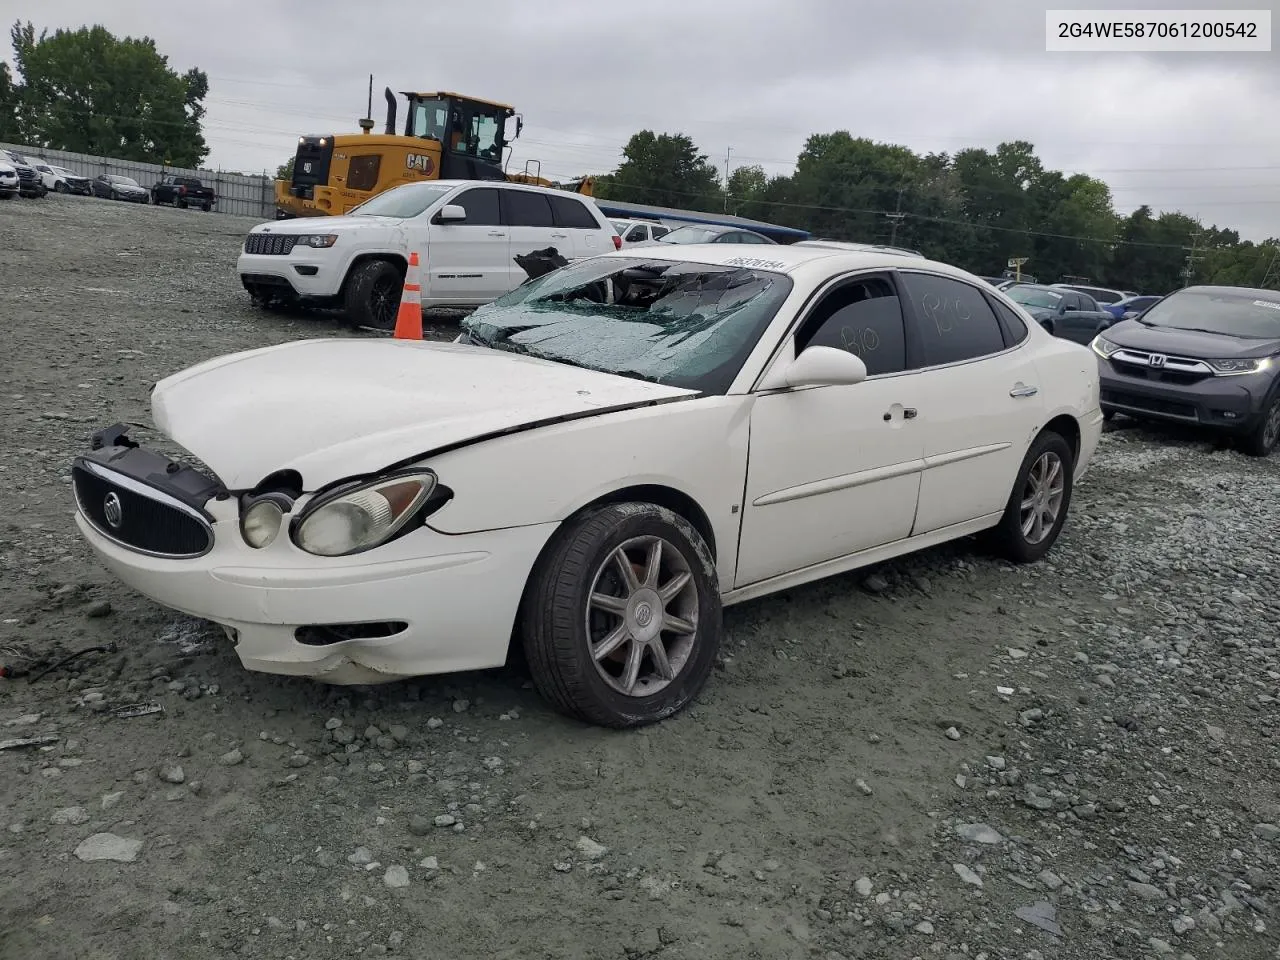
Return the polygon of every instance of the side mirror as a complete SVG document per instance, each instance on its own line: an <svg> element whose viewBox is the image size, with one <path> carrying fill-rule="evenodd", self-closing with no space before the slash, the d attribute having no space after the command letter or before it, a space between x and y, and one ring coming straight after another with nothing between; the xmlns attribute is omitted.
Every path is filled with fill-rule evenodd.
<svg viewBox="0 0 1280 960"><path fill-rule="evenodd" d="M1057 310L1057 314L1062 315L1067 312L1067 306L1065 300L1058 305Z"/></svg>
<svg viewBox="0 0 1280 960"><path fill-rule="evenodd" d="M760 388L765 390L830 385L852 385L864 381L868 374L864 362L853 353L831 347L813 346L804 350L788 365L782 369L775 368Z"/></svg>
<svg viewBox="0 0 1280 960"><path fill-rule="evenodd" d="M436 216L437 223L458 223L465 222L467 218L467 214L465 208L459 205L453 204L448 204L443 207Z"/></svg>

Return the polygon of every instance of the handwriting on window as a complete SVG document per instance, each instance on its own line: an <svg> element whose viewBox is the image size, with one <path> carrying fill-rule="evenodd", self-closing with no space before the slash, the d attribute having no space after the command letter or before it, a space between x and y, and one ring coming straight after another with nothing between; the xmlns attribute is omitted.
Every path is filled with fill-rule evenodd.
<svg viewBox="0 0 1280 960"><path fill-rule="evenodd" d="M971 311L958 299L949 299L933 294L925 294L919 298L918 305L925 318L935 326L939 334L944 336L954 331L957 327L964 326L972 317Z"/></svg>
<svg viewBox="0 0 1280 960"><path fill-rule="evenodd" d="M868 327L860 330L846 325L841 327L840 336L842 345L849 352L853 353L859 357L865 359L866 355L876 350L881 343L879 335L873 328Z"/></svg>

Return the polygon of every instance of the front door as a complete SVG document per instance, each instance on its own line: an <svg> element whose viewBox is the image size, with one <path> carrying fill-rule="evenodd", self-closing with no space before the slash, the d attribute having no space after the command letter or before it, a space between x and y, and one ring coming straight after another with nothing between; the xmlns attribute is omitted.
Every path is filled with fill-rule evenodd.
<svg viewBox="0 0 1280 960"><path fill-rule="evenodd" d="M1025 323L1011 311L1003 310L1004 324L997 318L996 309L976 286L954 278L922 271L902 270L898 272L907 307L908 323L920 346L923 369L913 375L925 459L913 536L1004 511L1028 446L1043 423L1042 385L1031 354Z"/></svg>
<svg viewBox="0 0 1280 960"><path fill-rule="evenodd" d="M867 365L869 378L860 384L810 387L763 394L756 397L751 410L749 461L735 588L908 537L915 515L925 444L914 413L917 404L914 374L909 373L902 310L893 284L886 275L873 274L844 279L818 301L796 332L794 351L810 346L836 347L858 353Z"/></svg>
<svg viewBox="0 0 1280 960"><path fill-rule="evenodd" d="M481 304L493 300L510 289L510 241L508 229L503 225L498 188L476 187L464 191L450 202L466 209L467 220L454 223L431 223L430 228L430 244L419 249L424 283L423 301Z"/></svg>

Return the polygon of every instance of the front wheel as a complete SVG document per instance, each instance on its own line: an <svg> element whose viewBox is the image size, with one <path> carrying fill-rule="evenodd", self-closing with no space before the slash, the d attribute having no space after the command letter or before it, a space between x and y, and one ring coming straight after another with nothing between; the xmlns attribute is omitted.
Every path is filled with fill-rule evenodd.
<svg viewBox="0 0 1280 960"><path fill-rule="evenodd" d="M722 610L714 561L703 538L690 523L667 509L648 503L606 504L567 523L535 568L522 605L521 624L524 652L535 688L561 713L599 726L620 729L649 725L678 713L702 691L713 669L722 634Z"/></svg>
<svg viewBox="0 0 1280 960"><path fill-rule="evenodd" d="M1038 561L1048 553L1058 537L1067 516L1071 498L1074 467L1074 456L1070 445L1060 434L1047 432L1037 437L1025 457L1020 469L1001 522L992 532L995 546L1000 554L1015 563L1023 564Z"/></svg>
<svg viewBox="0 0 1280 960"><path fill-rule="evenodd" d="M1243 438L1242 448L1247 454L1257 457L1265 457L1270 455L1280 441L1280 390L1270 397L1256 425Z"/></svg>
<svg viewBox="0 0 1280 960"><path fill-rule="evenodd" d="M389 331L394 329L403 285L403 275L395 265L385 260L376 260L363 263L354 268L348 280L345 296L345 307L348 318L357 326Z"/></svg>

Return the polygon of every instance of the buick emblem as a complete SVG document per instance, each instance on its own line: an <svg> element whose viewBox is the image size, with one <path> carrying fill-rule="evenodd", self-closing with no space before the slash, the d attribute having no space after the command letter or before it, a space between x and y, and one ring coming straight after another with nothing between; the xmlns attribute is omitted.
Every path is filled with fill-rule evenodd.
<svg viewBox="0 0 1280 960"><path fill-rule="evenodd" d="M117 529L121 527L123 519L121 500L116 493L112 492L105 497L103 504L104 515L107 522L112 528Z"/></svg>
<svg viewBox="0 0 1280 960"><path fill-rule="evenodd" d="M635 614L636 621L639 627L644 628L649 626L652 620L653 614L652 609L648 603L642 603L637 606Z"/></svg>
<svg viewBox="0 0 1280 960"><path fill-rule="evenodd" d="M1158 354L1151 354L1148 358L1148 365L1152 367L1159 368L1164 367L1167 359L1166 355Z"/></svg>

